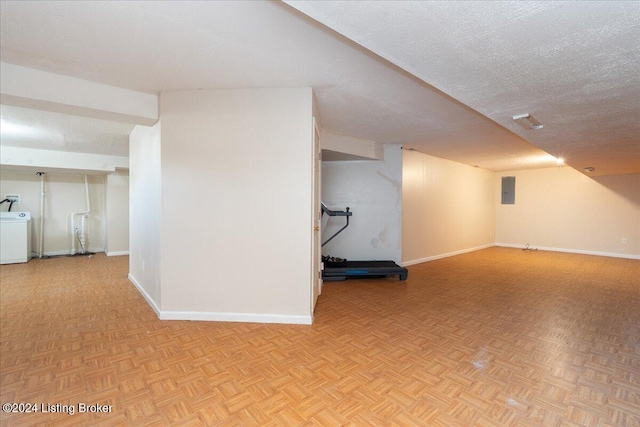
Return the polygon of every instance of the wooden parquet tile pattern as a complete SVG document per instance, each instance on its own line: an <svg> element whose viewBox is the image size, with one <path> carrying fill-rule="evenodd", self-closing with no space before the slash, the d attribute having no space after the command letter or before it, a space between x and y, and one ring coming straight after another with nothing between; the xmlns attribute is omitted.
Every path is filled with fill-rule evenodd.
<svg viewBox="0 0 640 427"><path fill-rule="evenodd" d="M640 261L503 248L492 248L411 267L407 282L391 279L326 283L318 303L314 326L245 324L159 320L135 288L127 281L128 257L82 257L33 260L26 264L0 266L0 401L56 405L62 412L0 413L1 426L343 426L640 426ZM79 412L80 403L111 405L110 413ZM76 409L71 416L63 405Z"/></svg>

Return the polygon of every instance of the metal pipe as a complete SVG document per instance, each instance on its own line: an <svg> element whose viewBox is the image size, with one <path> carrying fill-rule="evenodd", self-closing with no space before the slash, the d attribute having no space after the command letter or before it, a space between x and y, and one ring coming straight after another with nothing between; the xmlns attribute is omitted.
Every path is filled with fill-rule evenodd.
<svg viewBox="0 0 640 427"><path fill-rule="evenodd" d="M43 172L36 173L40 176L41 182L41 189L40 212L40 223L39 244L38 257L43 259L44 237L44 216L45 208L44 210L45 198L45 184L44 177L45 173Z"/></svg>

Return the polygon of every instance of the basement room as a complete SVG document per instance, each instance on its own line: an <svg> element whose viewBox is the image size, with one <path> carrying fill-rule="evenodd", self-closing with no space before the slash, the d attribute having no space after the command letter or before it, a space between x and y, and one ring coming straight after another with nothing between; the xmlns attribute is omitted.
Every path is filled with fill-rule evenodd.
<svg viewBox="0 0 640 427"><path fill-rule="evenodd" d="M232 1L90 2L0 1L0 401L0 425L340 426L640 426L640 30L638 2Z"/></svg>

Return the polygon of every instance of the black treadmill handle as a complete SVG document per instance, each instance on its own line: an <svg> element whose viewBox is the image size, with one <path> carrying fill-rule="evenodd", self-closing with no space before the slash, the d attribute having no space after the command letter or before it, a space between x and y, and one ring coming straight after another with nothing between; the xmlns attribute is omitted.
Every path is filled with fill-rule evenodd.
<svg viewBox="0 0 640 427"><path fill-rule="evenodd" d="M345 211L337 211L331 210L323 203L321 203L322 210L322 214L326 214L330 216L340 216L346 218L346 224L329 238L324 242L320 245L323 247L349 226L349 217L352 216L352 211L351 213L348 206Z"/></svg>
<svg viewBox="0 0 640 427"><path fill-rule="evenodd" d="M322 213L324 214L325 213L330 216L344 216L349 217L347 216L352 216L352 211L351 213L348 206L345 211L341 211L333 210L329 209L324 203L321 204L322 208Z"/></svg>

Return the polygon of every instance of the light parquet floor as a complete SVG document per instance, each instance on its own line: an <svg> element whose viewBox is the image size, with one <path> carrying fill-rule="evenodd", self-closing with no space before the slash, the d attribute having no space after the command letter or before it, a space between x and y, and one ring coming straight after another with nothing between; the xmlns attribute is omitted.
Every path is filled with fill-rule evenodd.
<svg viewBox="0 0 640 427"><path fill-rule="evenodd" d="M318 303L314 326L161 321L127 279L128 258L102 256L47 259L0 267L0 402L44 403L46 409L74 408L73 416L65 412L1 413L1 426L108 426L123 425L146 426L466 426L640 426L640 261L503 248L489 249L413 266L406 283L391 279L326 283ZM78 413L80 403L111 405L110 413Z"/></svg>

